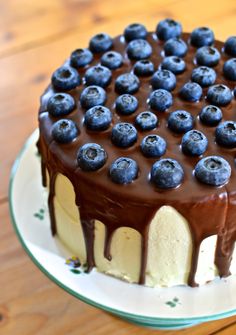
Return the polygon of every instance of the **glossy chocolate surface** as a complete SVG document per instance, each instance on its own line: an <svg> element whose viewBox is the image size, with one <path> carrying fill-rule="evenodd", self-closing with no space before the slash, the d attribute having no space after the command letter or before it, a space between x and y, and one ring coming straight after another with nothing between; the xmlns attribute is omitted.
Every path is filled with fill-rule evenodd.
<svg viewBox="0 0 236 335"><path fill-rule="evenodd" d="M107 232L104 254L108 259L112 257L109 252L109 248L113 232L120 227L126 226L131 227L139 231L142 237L142 264L140 272L140 283L145 283L145 271L147 252L148 228L151 221L157 210L164 205L171 205L184 216L189 224L193 241L193 253L191 270L189 276L189 285L194 286L199 247L203 239L214 234L218 234L215 262L219 270L220 277L229 275L229 270L236 234L236 149L223 148L216 144L214 135L215 127L210 127L201 123L198 116L203 106L210 103L205 99L207 88L203 89L204 93L199 102L187 102L180 98L179 93L180 88L191 79L192 70L197 66L194 60L196 49L188 44L188 52L184 59L186 63L186 70L181 74L177 75L177 86L172 92L174 101L173 105L165 112L160 112L149 109L148 98L152 90L150 82L151 77L140 77L140 88L135 95L139 102L139 106L135 113L128 116L118 114L115 109L115 101L118 95L115 91L114 86L116 77L122 73L131 72L135 62L128 59L126 52L127 44L122 36L115 38L112 50L120 52L124 57L123 66L113 71L112 83L106 88L107 98L105 106L109 108L113 115L112 125L106 130L97 132L87 130L83 122L85 110L80 106L79 99L81 91L85 86L81 85L76 89L69 92L76 100L76 109L67 116L76 122L80 132L79 136L70 144L60 144L55 142L51 135L51 126L58 118L51 117L47 111L47 100L55 92L50 85L41 98L41 103L39 115L40 138L38 144L39 150L42 156L42 170L44 175L46 166L51 178L49 200L53 235L56 233L53 204L55 176L60 172L68 177L74 187L76 198L76 204L78 205L87 249L87 261L90 270L95 264L93 252L94 236L94 219L100 220L105 224ZM190 157L183 154L180 146L182 135L171 132L167 127L167 119L170 112L181 109L191 112L195 120L194 129L200 130L207 136L209 144L207 150L203 156L216 155L222 156L230 163L232 170L231 178L226 185L219 187L208 186L197 181L194 175L194 167L201 157ZM159 189L149 181L151 167L156 158L146 158L139 149L142 138L149 134L157 134L163 137L167 143L167 151L161 158L170 157L177 160L182 166L185 174L183 182L178 188L167 190ZM119 148L111 143L111 130L113 125L119 122L129 122L134 124L135 116L146 110L150 110L158 116L159 122L156 129L149 131L138 131L138 141L129 148ZM89 142L94 142L102 145L108 155L107 163L99 170L95 172L85 172L78 168L76 159L79 146ZM114 184L108 174L110 163L120 156L125 156L133 158L139 166L138 178L130 184L124 185ZM153 48L153 52L149 59L153 62L157 70L163 58L163 42L159 41L154 33L149 33L147 39ZM221 53L221 59L218 65L214 68L217 73L216 83L222 83L233 89L236 84L225 79L223 75L223 64L230 57L223 52L223 43L215 41L215 46ZM221 108L223 113L223 120L236 120L236 98L230 104ZM95 55L90 67L99 63L101 55ZM78 70L82 78L87 67ZM182 38L188 43L189 34L183 34Z"/></svg>

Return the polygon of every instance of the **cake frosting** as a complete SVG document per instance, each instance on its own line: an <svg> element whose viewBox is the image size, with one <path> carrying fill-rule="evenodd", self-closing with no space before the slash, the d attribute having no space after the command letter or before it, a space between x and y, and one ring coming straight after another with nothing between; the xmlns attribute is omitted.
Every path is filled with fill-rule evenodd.
<svg viewBox="0 0 236 335"><path fill-rule="evenodd" d="M87 263L89 272L95 267L101 271L131 282L135 282L149 286L171 286L181 284L195 285L213 279L217 274L221 277L229 276L236 236L236 172L235 167L236 149L218 145L215 139L215 127L205 125L199 118L199 114L204 106L209 104L207 97L208 87L203 87L203 94L197 102L185 101L179 92L185 83L190 82L193 69L197 67L195 58L197 49L189 43L190 34L184 33L180 36L187 43L188 49L184 59L187 68L181 73L176 75L176 86L172 92L173 104L163 112L153 110L150 106L149 97L153 89L151 85L151 75L139 76L139 89L132 94L138 99L138 108L131 115L123 115L116 111L115 102L119 94L115 86L116 79L120 74L132 72L136 61L129 58L127 54L128 43L122 35L113 39L110 49L119 52L123 58L122 65L112 72L112 79L104 89L106 93L105 105L112 112L112 123L107 129L100 131L89 130L84 123L84 116L86 109L81 106L80 99L81 93L86 86L84 76L89 67L99 64L102 53L93 52L93 58L90 64L77 69L81 79L81 84L67 92L74 98L75 104L73 111L63 117L74 121L79 133L71 142L64 144L58 143L52 136L52 126L60 117L53 117L47 110L48 99L54 94L63 91L57 89L51 84L42 95L39 113L39 124L40 134L38 146L42 161L43 186L48 186L49 195L48 200L52 234L57 235L80 258L82 263ZM157 187L150 179L151 168L158 158L144 156L140 149L141 139L150 134L157 134L166 140L167 149L161 158L171 158L179 162L184 172L183 179L178 187L167 189ZM170 113L177 110L186 110L194 117L194 129L201 131L207 137L208 147L202 156L186 156L181 149L182 134L175 133L168 128L167 121ZM137 141L127 148L118 147L111 140L112 127L119 122L127 122L135 125L135 119L138 114L147 110L151 111L158 116L158 123L155 129L143 131L137 127ZM231 167L231 175L227 183L218 187L201 183L195 176L194 170L201 157L218 156L225 158ZM78 151L85 143L97 143L103 147L107 155L107 159L104 165L96 171L85 171L78 166ZM138 175L131 183L121 184L114 183L109 175L109 169L113 161L120 157L130 157L138 164ZM222 70L225 62L231 58L224 50L224 43L215 40L214 46L220 53L219 63L213 67L217 74L215 84L226 85L232 92L236 83L226 79ZM145 38L153 50L148 58L154 65L155 71L159 68L165 56L163 47L165 43L153 32L149 32ZM231 120L236 121L236 101L232 94L232 101L225 106L221 106L224 121ZM70 64L69 58L65 64Z"/></svg>

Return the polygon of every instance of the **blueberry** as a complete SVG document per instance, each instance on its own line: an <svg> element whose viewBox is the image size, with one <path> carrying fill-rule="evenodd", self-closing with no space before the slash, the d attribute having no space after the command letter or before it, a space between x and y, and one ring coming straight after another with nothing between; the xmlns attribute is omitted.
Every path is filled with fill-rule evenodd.
<svg viewBox="0 0 236 335"><path fill-rule="evenodd" d="M200 85L194 82L189 82L185 84L184 85L180 90L180 94L182 98L188 101L193 102L199 101L202 95L202 89Z"/></svg>
<svg viewBox="0 0 236 335"><path fill-rule="evenodd" d="M200 86L205 87L209 86L214 84L216 79L216 73L214 69L205 66L201 66L194 69L193 69L191 78L192 80L193 81L199 84Z"/></svg>
<svg viewBox="0 0 236 335"><path fill-rule="evenodd" d="M187 51L187 46L185 42L181 39L176 37L170 39L165 42L164 47L165 55L168 56L175 56L182 57L186 55Z"/></svg>
<svg viewBox="0 0 236 335"><path fill-rule="evenodd" d="M114 144L119 147L127 147L131 146L136 142L137 138L137 131L135 127L132 124L123 122L124 123L118 123L114 126L112 130L111 139L113 143Z"/></svg>
<svg viewBox="0 0 236 335"><path fill-rule="evenodd" d="M95 106L86 111L84 121L88 129L93 130L104 130L108 128L112 120L112 115L109 109L103 106Z"/></svg>
<svg viewBox="0 0 236 335"><path fill-rule="evenodd" d="M106 99L106 93L104 89L98 86L87 86L82 92L80 96L80 102L83 108L88 109L94 106L98 105L102 105L105 103Z"/></svg>
<svg viewBox="0 0 236 335"><path fill-rule="evenodd" d="M213 104L219 106L224 106L231 102L232 98L233 98L231 90L225 85L221 84L216 84L218 85L214 85L209 88L207 94L207 99Z"/></svg>
<svg viewBox="0 0 236 335"><path fill-rule="evenodd" d="M236 57L236 36L232 36L228 38L225 43L224 48L226 53L234 57Z"/></svg>
<svg viewBox="0 0 236 335"><path fill-rule="evenodd" d="M105 163L107 159L107 154L105 150L99 144L93 143L87 143L80 147L80 148L78 152L77 159L78 166L83 170L86 171L95 171L101 168Z"/></svg>
<svg viewBox="0 0 236 335"><path fill-rule="evenodd" d="M225 146L223 147L235 148L236 146L236 122L234 121L225 121L217 126L215 133L216 138L216 142L220 145Z"/></svg>
<svg viewBox="0 0 236 335"><path fill-rule="evenodd" d="M171 93L168 91L163 89L159 89L152 92L149 98L149 103L151 108L158 111L163 112L169 108L173 103L173 99Z"/></svg>
<svg viewBox="0 0 236 335"><path fill-rule="evenodd" d="M95 85L103 87L106 87L111 81L112 75L110 70L106 67L100 65L96 65L96 66L91 67L86 71L85 76L86 85Z"/></svg>
<svg viewBox="0 0 236 335"><path fill-rule="evenodd" d="M201 122L209 126L214 126L218 124L221 121L222 117L222 112L220 108L216 106L212 105L206 105L208 106L204 106L199 115Z"/></svg>
<svg viewBox="0 0 236 335"><path fill-rule="evenodd" d="M197 179L201 182L209 185L218 186L225 184L229 179L231 174L231 168L228 162L223 158L219 156L209 156L203 158L196 164L195 169L195 175Z"/></svg>
<svg viewBox="0 0 236 335"><path fill-rule="evenodd" d="M186 65L184 60L176 56L169 56L164 58L161 64L161 68L164 69L168 70L174 73L175 74L179 74L185 71Z"/></svg>
<svg viewBox="0 0 236 335"><path fill-rule="evenodd" d="M134 66L134 73L139 76L149 76L153 74L154 70L154 64L149 60L140 60L136 62Z"/></svg>
<svg viewBox="0 0 236 335"><path fill-rule="evenodd" d="M116 99L115 106L116 104L116 110L121 114L125 115L129 115L135 112L138 107L138 101L136 97L129 94L124 94L120 96Z"/></svg>
<svg viewBox="0 0 236 335"><path fill-rule="evenodd" d="M132 159L127 157L121 157L117 159L116 159L111 165L109 173L112 181L119 184L127 184L131 182L135 179L137 178L138 172L138 166L135 160Z"/></svg>
<svg viewBox="0 0 236 335"><path fill-rule="evenodd" d="M63 66L59 68L53 73L51 80L52 82L52 84L56 89L61 90L68 91L73 89L77 87L80 83L80 77L77 71L77 70L72 67L68 66Z"/></svg>
<svg viewBox="0 0 236 335"><path fill-rule="evenodd" d="M145 131L146 130L151 130L157 127L158 120L157 116L153 113L149 111L145 111L139 114L138 114L135 120L135 125L139 127L140 129Z"/></svg>
<svg viewBox="0 0 236 335"><path fill-rule="evenodd" d="M186 133L183 136L181 144L183 153L187 155L194 156L198 156L203 154L206 150L208 145L208 141L206 136L201 132L197 130L191 130Z"/></svg>
<svg viewBox="0 0 236 335"><path fill-rule="evenodd" d="M83 48L85 49L77 49L72 52L70 59L70 65L76 68L84 67L85 66L92 62L93 58L93 55L89 49Z"/></svg>
<svg viewBox="0 0 236 335"><path fill-rule="evenodd" d="M219 62L220 58L220 54L218 50L215 48L211 46L204 46L200 48L199 48L196 53L196 60L198 65L201 65L211 67L216 66Z"/></svg>
<svg viewBox="0 0 236 335"><path fill-rule="evenodd" d="M236 81L236 58L232 58L234 59L230 59L224 63L223 70L224 76L228 79L234 81Z"/></svg>
<svg viewBox="0 0 236 335"><path fill-rule="evenodd" d="M122 94L125 93L129 93L131 94L136 92L139 88L140 83L138 77L135 75L131 73L124 73L117 77L115 83L115 89L118 93Z"/></svg>
<svg viewBox="0 0 236 335"><path fill-rule="evenodd" d="M123 58L121 54L117 52L113 51L109 51L105 53L104 53L102 57L101 58L101 64L112 70L112 69L116 69L120 67L121 66L123 62Z"/></svg>
<svg viewBox="0 0 236 335"><path fill-rule="evenodd" d="M158 88L164 89L168 91L172 91L176 86L176 78L174 74L171 71L167 70L163 69L165 70L160 70L156 71L152 77L151 82L153 89L160 89Z"/></svg>
<svg viewBox="0 0 236 335"><path fill-rule="evenodd" d="M204 46L209 46L213 44L214 42L214 34L212 30L206 27L201 27L196 29L195 28L191 34L190 38L191 44L198 48Z"/></svg>
<svg viewBox="0 0 236 335"><path fill-rule="evenodd" d="M100 33L92 37L89 43L89 47L91 51L97 53L101 53L107 51L112 47L113 43L112 39L109 35L104 33Z"/></svg>
<svg viewBox="0 0 236 335"><path fill-rule="evenodd" d="M49 113L49 114L55 117L63 116L69 114L75 107L75 102L72 96L68 94L64 93L57 93L50 97L47 104L47 109Z"/></svg>
<svg viewBox="0 0 236 335"><path fill-rule="evenodd" d="M129 25L125 28L124 35L127 42L128 40L128 42L132 40L139 39L146 39L147 35L147 31L144 25L138 23L134 23Z"/></svg>
<svg viewBox="0 0 236 335"><path fill-rule="evenodd" d="M172 19L166 19L159 22L156 28L156 33L159 39L165 41L171 38L178 37L181 35L182 31L182 27L180 23Z"/></svg>
<svg viewBox="0 0 236 335"><path fill-rule="evenodd" d="M52 136L56 142L61 143L68 143L75 139L78 135L78 129L76 125L72 120L68 119L60 119L60 120L54 123L52 127Z"/></svg>
<svg viewBox="0 0 236 335"><path fill-rule="evenodd" d="M171 113L170 114L168 120L168 127L173 131L177 133L184 133L192 129L193 128L194 120L192 116L189 112L182 110L178 110Z"/></svg>
<svg viewBox="0 0 236 335"><path fill-rule="evenodd" d="M130 41L127 47L127 53L129 58L135 60L145 59L149 57L151 57L150 56L152 52L152 48L150 44L145 40L141 39L138 39Z"/></svg>
<svg viewBox="0 0 236 335"><path fill-rule="evenodd" d="M152 134L145 137L144 138L141 143L141 150L144 155L148 157L160 157L165 153L166 149L166 141L161 137L157 135L153 134Z"/></svg>
<svg viewBox="0 0 236 335"><path fill-rule="evenodd" d="M167 159L162 159L154 163L151 170L151 180L157 187L165 189L172 188L174 188L180 185L183 180L184 176L184 172L182 167L176 160L169 158L165 158Z"/></svg>

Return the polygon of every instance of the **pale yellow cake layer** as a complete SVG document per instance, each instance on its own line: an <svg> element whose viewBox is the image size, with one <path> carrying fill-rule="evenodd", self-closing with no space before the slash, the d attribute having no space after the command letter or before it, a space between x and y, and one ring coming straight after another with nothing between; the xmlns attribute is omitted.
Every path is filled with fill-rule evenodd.
<svg viewBox="0 0 236 335"><path fill-rule="evenodd" d="M148 254L146 272L146 285L151 287L160 286L169 286L187 284L187 279L189 274L192 254L192 238L188 223L185 218L172 207L168 206L163 206L157 212L150 225L148 241ZM127 227L123 227L116 230L112 238L111 249L112 260L110 261L104 258L105 225L96 219L95 224L95 236L94 251L96 266L97 270L123 279L127 281L137 283L139 278L141 262L141 237L139 233L133 229ZM58 175L55 188L56 196L54 201L57 226L57 231L59 239L71 250L72 254L78 256L83 264L86 260L86 252L84 238L79 215L79 211L75 203L75 195L73 187L69 180L64 175ZM203 284L217 275L217 270L214 264L214 257L216 241L216 236L211 236L203 241L200 250L196 279L199 284ZM236 269L236 257L234 257L232 267L234 273Z"/></svg>

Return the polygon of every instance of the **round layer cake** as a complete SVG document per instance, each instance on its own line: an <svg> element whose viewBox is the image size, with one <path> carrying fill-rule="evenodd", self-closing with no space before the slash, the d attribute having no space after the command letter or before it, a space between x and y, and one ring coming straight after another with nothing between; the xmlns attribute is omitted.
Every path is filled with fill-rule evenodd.
<svg viewBox="0 0 236 335"><path fill-rule="evenodd" d="M113 38L103 32L92 37L87 48L75 50L62 66L53 73L51 83L42 96L39 117L40 134L38 147L42 160L43 185L48 187L48 201L52 231L90 271L96 266L97 270L134 283L144 284L151 287L186 284L192 286L204 283L218 276L225 277L236 272L236 259L233 254L236 235L236 102L234 92L236 71L236 37L231 37L224 43L215 41L213 31L205 27L195 29L191 34L182 32L181 23L167 19L158 23L155 32L147 32L145 26L138 24L130 24L119 37Z"/></svg>

